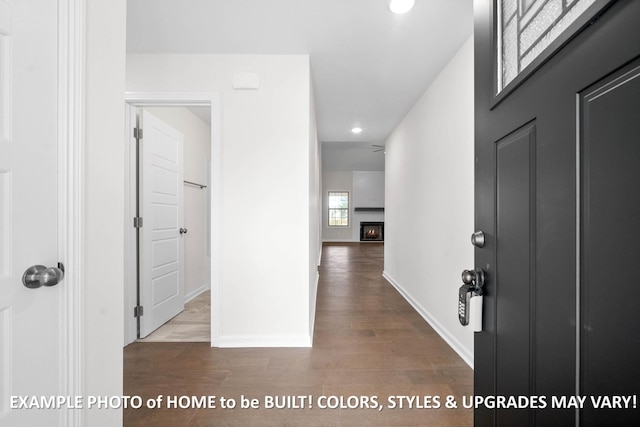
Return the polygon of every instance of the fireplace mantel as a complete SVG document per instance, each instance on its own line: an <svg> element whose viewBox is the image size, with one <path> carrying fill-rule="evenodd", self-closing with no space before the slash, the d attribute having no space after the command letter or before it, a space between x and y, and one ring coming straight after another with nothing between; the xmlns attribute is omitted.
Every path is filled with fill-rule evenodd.
<svg viewBox="0 0 640 427"><path fill-rule="evenodd" d="M356 207L353 209L357 212L384 212L385 208L383 207Z"/></svg>

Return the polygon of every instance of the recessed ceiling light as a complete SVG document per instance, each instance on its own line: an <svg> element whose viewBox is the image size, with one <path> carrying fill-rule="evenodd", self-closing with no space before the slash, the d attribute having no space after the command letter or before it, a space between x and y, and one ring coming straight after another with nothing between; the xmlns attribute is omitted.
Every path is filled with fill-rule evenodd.
<svg viewBox="0 0 640 427"><path fill-rule="evenodd" d="M355 134L360 134L363 130L363 129L359 127L356 127L352 128L351 132Z"/></svg>
<svg viewBox="0 0 640 427"><path fill-rule="evenodd" d="M413 7L415 3L415 0L391 0L389 6L390 10L394 13L399 14L403 14L409 12Z"/></svg>

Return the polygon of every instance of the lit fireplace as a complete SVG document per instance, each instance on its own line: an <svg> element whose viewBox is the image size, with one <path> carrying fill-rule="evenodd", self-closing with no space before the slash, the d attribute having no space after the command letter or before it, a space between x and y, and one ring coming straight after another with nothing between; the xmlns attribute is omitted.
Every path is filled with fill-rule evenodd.
<svg viewBox="0 0 640 427"><path fill-rule="evenodd" d="M384 222L360 222L360 241L384 241Z"/></svg>

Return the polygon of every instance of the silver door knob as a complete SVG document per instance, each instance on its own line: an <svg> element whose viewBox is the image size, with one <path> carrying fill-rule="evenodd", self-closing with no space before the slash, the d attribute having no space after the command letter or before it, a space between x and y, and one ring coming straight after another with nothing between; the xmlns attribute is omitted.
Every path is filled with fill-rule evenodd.
<svg viewBox="0 0 640 427"><path fill-rule="evenodd" d="M28 288L33 289L45 286L49 287L57 285L64 277L64 268L50 267L48 268L42 265L33 265L24 272L22 279L23 285ZM63 267L60 263L59 266Z"/></svg>
<svg viewBox="0 0 640 427"><path fill-rule="evenodd" d="M462 273L462 281L464 284L472 286L476 291L480 290L483 286L485 281L485 274L483 270L479 269L473 270L464 270Z"/></svg>
<svg viewBox="0 0 640 427"><path fill-rule="evenodd" d="M186 234L188 230L186 229L188 228L180 228L179 231L180 234Z"/></svg>

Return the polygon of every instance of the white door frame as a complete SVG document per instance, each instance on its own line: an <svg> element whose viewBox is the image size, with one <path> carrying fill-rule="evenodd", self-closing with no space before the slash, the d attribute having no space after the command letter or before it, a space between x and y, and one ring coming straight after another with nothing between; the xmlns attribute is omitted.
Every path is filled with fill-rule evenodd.
<svg viewBox="0 0 640 427"><path fill-rule="evenodd" d="M220 277L221 255L220 242L221 218L221 183L222 171L221 148L221 105L219 93L211 92L126 92L125 96L126 108L126 117L124 141L126 145L125 150L126 171L125 182L125 223L132 226L125 226L124 233L124 270L125 274L124 305L125 320L124 325L124 346L137 339L137 323L132 315L136 302L136 235L132 220L135 215L135 195L133 191L136 170L135 147L131 143L133 126L132 115L136 108L142 107L175 106L211 106L211 173L210 191L211 198L210 237L211 256L210 265L211 305L211 346L218 346L220 334Z"/></svg>
<svg viewBox="0 0 640 427"><path fill-rule="evenodd" d="M60 379L59 394L66 396L83 396L85 388L85 351L84 328L85 320L83 283L84 285L85 245L84 241L85 207L84 189L85 177L85 92L86 0L58 0L58 106L58 143L58 259L65 264L65 276L61 286L59 305ZM60 411L59 426L84 426L84 411L67 408Z"/></svg>

